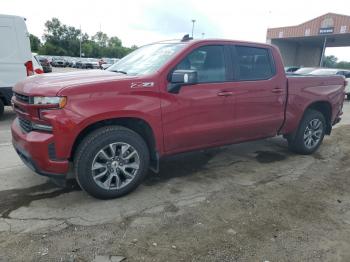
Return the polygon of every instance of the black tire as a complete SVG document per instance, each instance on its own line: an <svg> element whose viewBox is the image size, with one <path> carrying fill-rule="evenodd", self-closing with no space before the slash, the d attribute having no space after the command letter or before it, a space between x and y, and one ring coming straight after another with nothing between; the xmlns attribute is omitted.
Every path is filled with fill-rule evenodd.
<svg viewBox="0 0 350 262"><path fill-rule="evenodd" d="M299 125L299 127L295 134L288 137L288 141L289 149L293 152L300 154L306 155L314 153L319 147L321 144L325 135L326 125L326 121L324 115L320 112L316 110L308 109L305 113ZM322 125L322 131L319 139L318 142L314 144L311 148L307 147L306 143L304 139L304 135L307 130L308 125L315 119L321 121Z"/></svg>
<svg viewBox="0 0 350 262"><path fill-rule="evenodd" d="M4 103L0 97L0 116L1 118L4 112L4 108L5 109Z"/></svg>
<svg viewBox="0 0 350 262"><path fill-rule="evenodd" d="M96 198L103 199L110 199L120 197L132 191L140 184L147 174L148 170L150 156L147 145L141 136L135 132L127 128L119 126L105 126L94 131L82 140L77 149L74 158L74 168L76 179L83 190ZM101 187L96 183L93 177L92 165L95 158L99 151L110 144L118 142L130 144L137 152L139 157L139 169L135 173L134 177L130 182L120 189L110 189L108 190Z"/></svg>

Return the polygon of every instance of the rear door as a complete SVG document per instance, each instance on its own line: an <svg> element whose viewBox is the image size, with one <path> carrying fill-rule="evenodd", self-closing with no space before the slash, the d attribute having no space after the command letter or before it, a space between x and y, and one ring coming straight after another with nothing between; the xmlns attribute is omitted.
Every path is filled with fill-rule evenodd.
<svg viewBox="0 0 350 262"><path fill-rule="evenodd" d="M198 148L226 143L232 139L232 133L233 109L229 98L231 93L226 91L230 86L229 76L230 70L228 65L230 64L229 55L229 49L223 45L208 45L199 47L183 58L182 61L172 70L181 69L187 69L196 70L198 74L198 84L186 86L183 86L177 94L166 93L162 100L162 120L164 132L164 141L166 152L171 153L185 151Z"/></svg>
<svg viewBox="0 0 350 262"><path fill-rule="evenodd" d="M286 97L286 81L284 72L277 72L273 57L272 52L269 48L262 48L248 45L244 46L237 45L231 47L235 82L232 83L230 90L233 94L233 106L235 113L234 131L235 135L233 142L267 137L276 135L284 120L284 112Z"/></svg>

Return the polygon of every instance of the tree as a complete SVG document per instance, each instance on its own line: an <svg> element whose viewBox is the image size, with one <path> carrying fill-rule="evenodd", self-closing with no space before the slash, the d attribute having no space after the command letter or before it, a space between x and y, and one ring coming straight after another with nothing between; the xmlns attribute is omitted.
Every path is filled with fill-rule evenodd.
<svg viewBox="0 0 350 262"><path fill-rule="evenodd" d="M109 39L107 35L107 34L104 33L100 31L96 33L92 38L92 40L96 42L100 47L107 47L107 44Z"/></svg>
<svg viewBox="0 0 350 262"><path fill-rule="evenodd" d="M323 65L324 67L333 68L335 68L337 64L338 58L333 55L329 55L331 56L327 56L324 58Z"/></svg>
<svg viewBox="0 0 350 262"><path fill-rule="evenodd" d="M97 58L104 57L111 57L120 58L134 50L135 46L131 48L123 47L122 42L118 37L114 36L109 38L108 35L100 31L90 38L88 34L80 32L82 31L74 27L63 24L57 18L53 18L46 22L45 25L44 38L45 42L39 49L39 54L72 56L78 57L80 54L80 37L82 44L82 51L85 57L93 57Z"/></svg>
<svg viewBox="0 0 350 262"><path fill-rule="evenodd" d="M122 47L122 41L117 37L111 37L110 39L109 37L108 43L108 47L112 47L110 48L117 47Z"/></svg>
<svg viewBox="0 0 350 262"><path fill-rule="evenodd" d="M34 52L38 52L40 47L41 47L41 43L40 39L36 36L32 34L30 34L30 41L31 51Z"/></svg>
<svg viewBox="0 0 350 262"><path fill-rule="evenodd" d="M134 51L139 48L135 45L133 45L130 47L130 51Z"/></svg>
<svg viewBox="0 0 350 262"><path fill-rule="evenodd" d="M40 48L39 53L39 54L46 55L56 55L63 56L67 55L67 54L66 50L59 46L57 46L49 42L47 42Z"/></svg>
<svg viewBox="0 0 350 262"><path fill-rule="evenodd" d="M350 62L343 61L339 61L341 62L337 63L337 68L344 69L350 69Z"/></svg>

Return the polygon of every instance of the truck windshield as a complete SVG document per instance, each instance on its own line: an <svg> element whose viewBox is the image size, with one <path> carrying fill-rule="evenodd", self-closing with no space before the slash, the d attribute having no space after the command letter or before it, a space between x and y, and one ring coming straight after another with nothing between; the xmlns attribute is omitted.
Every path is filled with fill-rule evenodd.
<svg viewBox="0 0 350 262"><path fill-rule="evenodd" d="M184 47L184 43L158 43L144 46L136 50L120 60L106 70L114 72L119 72L130 75L145 75L153 73L160 69L163 65L167 62L178 52Z"/></svg>

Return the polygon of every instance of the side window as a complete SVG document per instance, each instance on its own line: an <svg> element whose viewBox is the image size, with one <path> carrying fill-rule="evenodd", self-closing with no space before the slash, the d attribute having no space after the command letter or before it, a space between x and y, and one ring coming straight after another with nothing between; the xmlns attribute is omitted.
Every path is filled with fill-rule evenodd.
<svg viewBox="0 0 350 262"><path fill-rule="evenodd" d="M243 46L236 46L237 59L238 71L238 80L262 80L271 78L274 74L274 67L272 62L270 56L268 49L262 48L251 47Z"/></svg>
<svg viewBox="0 0 350 262"><path fill-rule="evenodd" d="M198 75L198 82L202 83L211 82L221 82L226 81L226 72L224 54L224 46L205 46L197 49L192 52L186 57L176 66L175 70L196 70Z"/></svg>
<svg viewBox="0 0 350 262"><path fill-rule="evenodd" d="M350 72L344 71L343 70L342 75L346 77L344 78L350 78Z"/></svg>
<svg viewBox="0 0 350 262"><path fill-rule="evenodd" d="M346 77L346 72L344 71L339 71L335 74L338 75L340 75Z"/></svg>

